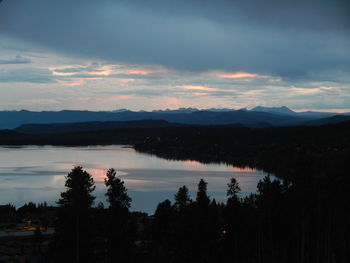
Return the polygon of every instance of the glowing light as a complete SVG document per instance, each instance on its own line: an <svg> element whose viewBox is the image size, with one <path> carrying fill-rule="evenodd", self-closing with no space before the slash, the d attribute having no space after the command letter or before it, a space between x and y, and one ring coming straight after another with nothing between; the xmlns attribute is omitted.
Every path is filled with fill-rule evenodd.
<svg viewBox="0 0 350 263"><path fill-rule="evenodd" d="M226 230L222 230L220 234L221 234L222 237L224 235L228 232Z"/></svg>

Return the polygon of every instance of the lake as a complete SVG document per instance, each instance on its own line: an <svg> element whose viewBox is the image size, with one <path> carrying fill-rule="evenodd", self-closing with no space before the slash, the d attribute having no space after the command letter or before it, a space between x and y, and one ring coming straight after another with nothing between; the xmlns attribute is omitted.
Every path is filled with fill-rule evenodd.
<svg viewBox="0 0 350 263"><path fill-rule="evenodd" d="M104 179L106 172L109 168L114 168L125 183L129 194L133 200L131 210L153 213L158 203L167 199L173 201L174 195L182 185L186 185L190 190L191 198L195 199L197 184L201 178L208 182L208 195L218 201L226 201L227 184L231 177L235 177L239 183L243 195L256 191L257 182L264 177L267 173L249 168L242 168L218 164L204 164L194 161L175 161L162 159L151 155L139 153L133 149L118 145L108 146L68 147L44 146L0 147L0 204L10 203L18 207L29 201L37 203L46 201L50 205L54 205L60 196L60 192L64 191L65 177L74 166L79 165L92 174L96 184L96 189L94 193L96 197L95 204L101 201L106 204L104 195L106 191L104 184Z"/></svg>

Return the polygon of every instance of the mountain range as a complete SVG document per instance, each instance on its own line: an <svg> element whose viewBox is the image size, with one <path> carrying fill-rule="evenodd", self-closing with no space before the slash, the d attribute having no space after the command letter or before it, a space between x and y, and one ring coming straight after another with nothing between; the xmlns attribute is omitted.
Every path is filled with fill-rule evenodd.
<svg viewBox="0 0 350 263"><path fill-rule="evenodd" d="M96 130L98 126L102 126L110 128L115 128L123 126L120 122L140 121L151 120L161 120L173 124L200 125L240 125L250 127L287 126L294 125L319 125L328 123L341 122L347 120L350 113L342 114L323 112L295 112L285 106L281 107L265 107L259 106L250 110L244 109L235 110L233 109L213 109L200 110L193 108L180 108L176 110L157 110L148 112L146 111L132 111L125 109L110 111L76 111L72 110L54 111L45 111L37 112L24 110L18 111L0 111L0 129L23 129L22 125L26 125L26 129L34 126L31 124L52 124L75 123L84 123L93 122L87 126ZM125 126L149 125L153 126L155 123L148 124L142 123L130 123ZM56 125L56 129L66 129ZM113 124L108 124L105 122L118 122ZM155 125L162 125L159 122ZM87 127L85 124L80 127ZM331 118L334 116L338 118Z"/></svg>

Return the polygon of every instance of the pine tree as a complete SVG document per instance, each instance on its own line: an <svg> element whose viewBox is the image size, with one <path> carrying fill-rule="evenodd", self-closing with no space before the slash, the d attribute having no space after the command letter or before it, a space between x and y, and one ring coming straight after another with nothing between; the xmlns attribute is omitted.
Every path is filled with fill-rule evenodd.
<svg viewBox="0 0 350 263"><path fill-rule="evenodd" d="M238 196L237 195L241 190L237 181L235 178L231 178L230 181L231 182L226 185L228 185L227 196L232 197Z"/></svg>
<svg viewBox="0 0 350 263"><path fill-rule="evenodd" d="M176 195L175 193L175 204L178 209L178 210L182 211L191 201L188 191L188 188L184 185L181 187L180 187L177 193Z"/></svg>
<svg viewBox="0 0 350 263"><path fill-rule="evenodd" d="M107 238L107 256L108 262L128 262L130 259L133 241L132 227L130 225L130 217L129 208L130 208L132 199L128 196L126 187L124 186L124 182L118 177L116 175L116 171L112 168L106 172L105 184L107 188L106 198L109 204L107 230L106 234Z"/></svg>
<svg viewBox="0 0 350 263"><path fill-rule="evenodd" d="M92 262L91 237L90 219L89 210L91 207L95 198L91 193L95 190L93 177L80 166L75 166L67 176L65 184L66 187L66 191L61 193L61 197L57 203L60 207L58 221L56 227L57 238L56 242L57 248L57 254L56 258L57 262Z"/></svg>
<svg viewBox="0 0 350 263"><path fill-rule="evenodd" d="M120 178L116 176L116 171L112 168L108 170L106 175L105 182L106 187L108 187L106 195L108 201L110 205L110 208L115 209L119 208L124 209L128 209L130 208L130 204L132 200L128 195L127 193L127 189L125 188L124 183Z"/></svg>
<svg viewBox="0 0 350 263"><path fill-rule="evenodd" d="M241 190L237 181L235 178L231 178L230 181L231 182L227 184L228 188L227 193L228 198L227 205L229 206L236 205L239 203L239 199L238 194L239 194Z"/></svg>
<svg viewBox="0 0 350 263"><path fill-rule="evenodd" d="M202 179L201 179L198 184L198 189L197 194L196 201L199 206L205 206L203 207L209 206L210 202L210 198L209 197L207 194L207 182L206 182Z"/></svg>

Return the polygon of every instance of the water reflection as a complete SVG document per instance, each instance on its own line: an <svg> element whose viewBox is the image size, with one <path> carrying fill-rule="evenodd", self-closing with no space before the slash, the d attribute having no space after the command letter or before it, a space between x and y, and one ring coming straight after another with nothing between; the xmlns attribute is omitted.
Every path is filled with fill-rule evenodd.
<svg viewBox="0 0 350 263"><path fill-rule="evenodd" d="M175 193L180 186L187 185L193 198L195 198L196 186L201 177L208 181L208 191L211 197L219 201L225 201L226 186L230 177L235 177L240 184L243 194L255 191L257 182L264 176L263 172L248 168L241 168L216 164L204 164L194 161L171 161L149 155L137 153L133 149L120 146L68 147L38 146L27 146L25 147L0 147L0 204L11 203L19 206L28 201L41 202L46 201L50 204L54 204L59 199L59 193L64 190L65 175L76 165L80 165L94 176L96 184L96 202L104 201L105 188L103 183L106 171L113 166L124 181L133 200L132 209L153 212L157 204L167 198L172 200Z"/></svg>

